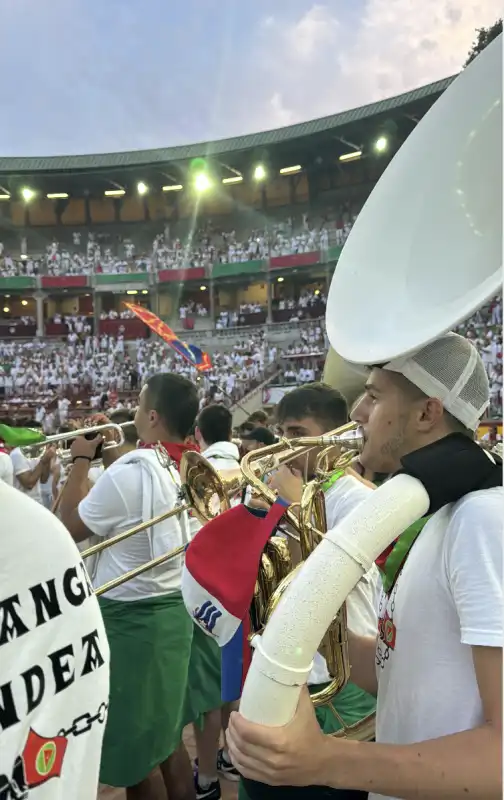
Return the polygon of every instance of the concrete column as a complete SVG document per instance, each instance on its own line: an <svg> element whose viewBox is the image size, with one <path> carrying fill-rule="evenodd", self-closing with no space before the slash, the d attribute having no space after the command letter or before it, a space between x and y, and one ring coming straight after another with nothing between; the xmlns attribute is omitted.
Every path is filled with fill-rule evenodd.
<svg viewBox="0 0 504 800"><path fill-rule="evenodd" d="M37 337L44 337L44 293L38 293L35 295L36 305L36 315Z"/></svg>
<svg viewBox="0 0 504 800"><path fill-rule="evenodd" d="M209 285L209 289L210 309L209 311L210 315L211 327L214 328L215 326L215 303L214 284L211 278Z"/></svg>
<svg viewBox="0 0 504 800"><path fill-rule="evenodd" d="M102 301L101 294L95 290L93 296L94 325L94 334L98 336L99 330L100 315L102 310Z"/></svg>
<svg viewBox="0 0 504 800"><path fill-rule="evenodd" d="M272 295L273 297L271 277L268 273L267 282L267 323L270 324L272 323Z"/></svg>

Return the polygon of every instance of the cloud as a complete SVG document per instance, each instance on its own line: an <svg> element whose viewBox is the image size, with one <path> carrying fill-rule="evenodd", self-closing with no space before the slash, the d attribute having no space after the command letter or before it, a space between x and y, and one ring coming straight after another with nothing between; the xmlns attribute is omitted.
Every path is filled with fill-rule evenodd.
<svg viewBox="0 0 504 800"><path fill-rule="evenodd" d="M245 134L319 117L399 93L459 71L473 40L475 29L492 23L500 12L497 0L266 0L185 0L181 4L160 0L44 0L1 0L3 44L0 53L0 103L6 122L0 133L0 149L4 155L27 155L98 152L173 145Z"/></svg>
<svg viewBox="0 0 504 800"><path fill-rule="evenodd" d="M336 43L339 24L336 18L332 16L325 6L316 4L304 14L301 18L281 32L280 39L284 39L284 44L290 55L295 52L295 58L302 62L308 62L314 60L321 48L328 49Z"/></svg>
<svg viewBox="0 0 504 800"><path fill-rule="evenodd" d="M294 18L277 18L262 31L262 37L258 44L258 57L268 74L268 94L262 100L260 113L250 113L250 124L256 127L258 116L264 115L267 128L280 119L289 119L296 122L326 115L391 96L455 73L460 69L475 36L475 29L493 23L498 15L498 6L495 0L421 0L365 0L357 13L348 18L348 3L335 1L316 5Z"/></svg>

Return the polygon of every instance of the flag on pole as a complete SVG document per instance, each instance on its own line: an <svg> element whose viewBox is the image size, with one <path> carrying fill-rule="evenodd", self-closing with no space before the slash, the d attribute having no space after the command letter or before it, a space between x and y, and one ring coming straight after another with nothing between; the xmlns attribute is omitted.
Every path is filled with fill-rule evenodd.
<svg viewBox="0 0 504 800"><path fill-rule="evenodd" d="M170 327L149 310L141 306L131 303L125 303L125 306L130 310L152 330L157 334L176 352L189 363L201 372L211 369L212 365L210 357L206 352L194 345L190 345L180 339Z"/></svg>
<svg viewBox="0 0 504 800"><path fill-rule="evenodd" d="M0 442L3 442L5 446L13 448L29 446L45 441L46 437L40 430L31 428L10 427L4 424L0 424Z"/></svg>

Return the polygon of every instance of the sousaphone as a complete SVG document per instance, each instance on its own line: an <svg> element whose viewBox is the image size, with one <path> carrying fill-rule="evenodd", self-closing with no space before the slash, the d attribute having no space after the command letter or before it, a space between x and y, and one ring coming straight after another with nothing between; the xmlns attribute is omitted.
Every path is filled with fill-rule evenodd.
<svg viewBox="0 0 504 800"><path fill-rule="evenodd" d="M364 367L379 364L417 350L467 318L501 289L502 205L502 77L500 36L457 77L398 151L360 213L341 254L329 291L326 322L331 347L325 380L341 389L351 404L361 390ZM422 483L407 475L398 475L386 482L327 535L307 559L277 605L262 635L256 638L254 656L243 691L240 712L250 721L273 726L285 725L294 715L301 689L310 673L313 657L336 612L379 554L407 527L426 513L430 502Z"/></svg>

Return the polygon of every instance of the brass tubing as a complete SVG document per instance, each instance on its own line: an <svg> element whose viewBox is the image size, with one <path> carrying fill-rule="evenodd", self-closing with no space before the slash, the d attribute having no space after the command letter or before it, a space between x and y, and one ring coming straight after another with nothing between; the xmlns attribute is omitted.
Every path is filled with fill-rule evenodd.
<svg viewBox="0 0 504 800"><path fill-rule="evenodd" d="M181 545L176 549L154 559L102 585L95 590L95 595L99 596L157 566L159 566L176 557L183 554L187 545Z"/></svg>
<svg viewBox="0 0 504 800"><path fill-rule="evenodd" d="M188 503L186 503L170 510L158 516L143 522L126 531L118 534L114 537L91 547L81 553L81 558L84 559L100 552L116 544L173 516L191 509L192 506Z"/></svg>

